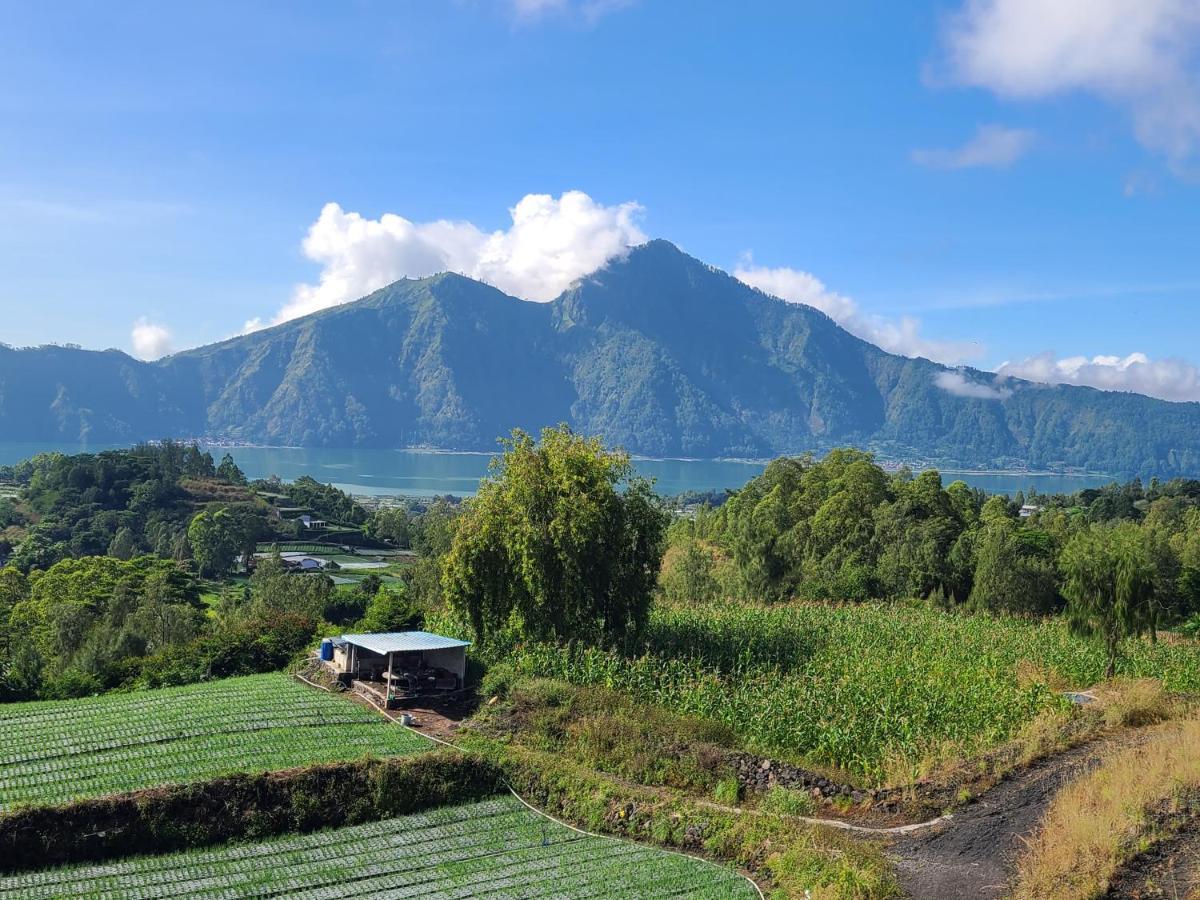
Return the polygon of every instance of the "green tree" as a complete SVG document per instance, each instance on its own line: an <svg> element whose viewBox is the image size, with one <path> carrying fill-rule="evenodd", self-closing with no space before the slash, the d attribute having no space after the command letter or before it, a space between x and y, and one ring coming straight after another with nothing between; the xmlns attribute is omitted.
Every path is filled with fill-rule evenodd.
<svg viewBox="0 0 1200 900"><path fill-rule="evenodd" d="M243 485L247 484L247 480L242 470L238 467L230 454L226 453L214 472L217 478L228 483L238 485Z"/></svg>
<svg viewBox="0 0 1200 900"><path fill-rule="evenodd" d="M420 626L423 616L420 607L411 602L403 591L396 591L380 587L368 603L364 616L357 627L366 633L408 630Z"/></svg>
<svg viewBox="0 0 1200 900"><path fill-rule="evenodd" d="M1015 522L1005 517L992 519L978 534L975 546L976 567L968 602L971 608L980 611L1043 614L1052 612L1058 604L1057 575L1051 556L1036 549L1036 543L1026 540Z"/></svg>
<svg viewBox="0 0 1200 900"><path fill-rule="evenodd" d="M193 555L196 560L202 577L222 577L230 571L245 542L244 531L240 522L225 507L214 511L202 510L192 519L187 532Z"/></svg>
<svg viewBox="0 0 1200 900"><path fill-rule="evenodd" d="M1134 522L1125 521L1110 525L1096 525L1074 536L1065 547L1060 560L1060 568L1064 578L1063 593L1068 602L1067 611L1069 625L1075 633L1103 640L1107 656L1105 678L1113 677L1121 643L1127 638L1149 632L1154 636L1157 619L1155 596L1155 572L1142 531Z"/></svg>
<svg viewBox="0 0 1200 900"><path fill-rule="evenodd" d="M644 624L661 559L666 517L645 479L635 478L628 454L606 450L598 439L583 438L564 426L545 429L539 442L518 429L504 444L506 450L457 521L451 548L442 563L443 592L453 608L465 615L481 640L512 623L522 635L537 639L581 639L613 641L638 634Z"/></svg>
<svg viewBox="0 0 1200 900"><path fill-rule="evenodd" d="M675 603L705 603L718 599L721 592L721 585L717 575L712 550L694 538L686 538L681 545L670 549L664 559L660 582L665 598Z"/></svg>

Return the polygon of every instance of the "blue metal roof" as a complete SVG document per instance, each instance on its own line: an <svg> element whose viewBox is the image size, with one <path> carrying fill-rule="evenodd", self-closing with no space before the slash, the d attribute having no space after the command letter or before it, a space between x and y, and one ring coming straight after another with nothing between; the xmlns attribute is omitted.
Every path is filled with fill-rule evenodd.
<svg viewBox="0 0 1200 900"><path fill-rule="evenodd" d="M341 636L345 641L378 654L385 654L397 652L413 652L464 647L471 643L423 631L404 632L361 634L349 634Z"/></svg>

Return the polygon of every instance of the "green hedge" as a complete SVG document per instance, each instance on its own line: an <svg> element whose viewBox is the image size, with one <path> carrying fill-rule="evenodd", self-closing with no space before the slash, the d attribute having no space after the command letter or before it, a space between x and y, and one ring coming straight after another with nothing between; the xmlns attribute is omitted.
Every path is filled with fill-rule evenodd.
<svg viewBox="0 0 1200 900"><path fill-rule="evenodd" d="M0 817L0 871L7 873L140 854L154 854L241 839L256 839L288 832L304 832L376 820L485 797L500 789L500 771L481 757L444 750L407 758L373 759L256 775L237 775L196 784L172 786L63 805L16 809Z"/></svg>

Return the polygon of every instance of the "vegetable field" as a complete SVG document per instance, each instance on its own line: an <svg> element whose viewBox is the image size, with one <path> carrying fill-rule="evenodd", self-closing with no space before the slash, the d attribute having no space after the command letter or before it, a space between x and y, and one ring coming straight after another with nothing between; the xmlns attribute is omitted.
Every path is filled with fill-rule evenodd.
<svg viewBox="0 0 1200 900"><path fill-rule="evenodd" d="M640 845L581 834L547 820L508 796L368 824L266 841L0 878L0 896L31 898L119 896L125 898L201 897L222 898L286 895L320 898L367 896L441 898L472 897L626 897L756 898L755 888L737 873L719 866Z"/></svg>
<svg viewBox="0 0 1200 900"><path fill-rule="evenodd" d="M976 752L1007 739L1041 710L1065 702L1037 674L1053 672L1061 681L1080 688L1101 680L1105 659L1101 646L1070 636L1063 622L949 614L925 608L871 604L846 605L790 604L771 607L726 606L655 609L641 653L628 656L595 648L527 644L495 652L523 673L557 677L577 684L602 684L678 712L725 721L749 742L768 752L844 768L874 781L883 778L889 760L915 760L950 743L961 752ZM1200 644L1130 642L1117 673L1162 678L1168 690L1200 691Z"/></svg>
<svg viewBox="0 0 1200 900"><path fill-rule="evenodd" d="M132 694L114 694L75 700L0 705L0 810L21 803L56 803L171 783L197 781L237 772L262 772L316 763L352 759L365 755L388 756L423 751L433 746L424 739L394 725L360 705L305 686L281 674L265 674Z"/></svg>

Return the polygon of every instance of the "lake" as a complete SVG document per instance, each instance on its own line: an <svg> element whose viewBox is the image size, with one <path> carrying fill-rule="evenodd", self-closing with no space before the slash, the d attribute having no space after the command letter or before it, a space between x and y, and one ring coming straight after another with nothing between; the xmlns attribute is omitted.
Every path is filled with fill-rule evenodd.
<svg viewBox="0 0 1200 900"><path fill-rule="evenodd" d="M339 450L324 448L206 447L218 461L228 451L250 479L276 475L288 481L305 474L355 494L426 496L446 494L471 495L487 471L490 455L481 453L437 452L406 450ZM635 459L639 474L655 479L657 490L662 494L739 488L762 471L765 463L729 460ZM945 483L959 479L990 492L1011 494L1036 488L1040 493L1067 493L1112 482L1109 476L1089 475L976 473L962 474L943 473ZM0 442L0 465L13 463L39 452L56 451L67 453L95 452L118 445Z"/></svg>

